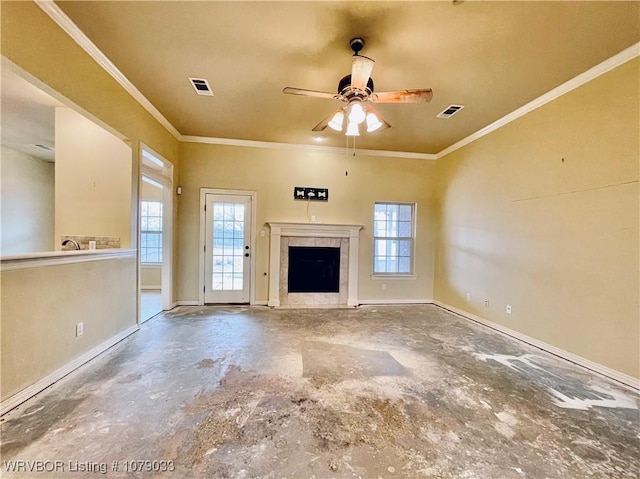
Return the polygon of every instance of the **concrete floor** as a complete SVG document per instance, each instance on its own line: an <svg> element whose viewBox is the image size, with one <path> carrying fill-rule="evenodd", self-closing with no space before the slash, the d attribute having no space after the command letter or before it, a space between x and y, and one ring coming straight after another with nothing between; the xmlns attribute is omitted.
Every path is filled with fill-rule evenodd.
<svg viewBox="0 0 640 479"><path fill-rule="evenodd" d="M182 478L500 478L636 478L640 472L639 396L598 376L431 305L392 307L368 307L355 310L272 310L265 308L181 307L158 316L143 325L142 330L5 417L1 427L3 477L98 477L104 471L108 477ZM58 473L7 472L7 461L58 461ZM141 467L157 471L138 473Z"/></svg>
<svg viewBox="0 0 640 479"><path fill-rule="evenodd" d="M140 297L140 321L144 322L150 319L154 316L162 311L162 295L160 290L142 290Z"/></svg>

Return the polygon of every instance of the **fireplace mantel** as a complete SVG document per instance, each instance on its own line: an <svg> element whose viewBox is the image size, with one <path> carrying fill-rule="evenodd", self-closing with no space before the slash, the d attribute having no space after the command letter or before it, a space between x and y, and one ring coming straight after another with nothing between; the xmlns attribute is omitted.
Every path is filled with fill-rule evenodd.
<svg viewBox="0 0 640 479"><path fill-rule="evenodd" d="M280 306L280 272L281 264L280 257L281 237L337 238L349 238L349 249L347 299L347 306L357 306L359 242L359 232L364 225L342 224L308 223L269 222L270 230L270 262L269 295L268 305L274 307Z"/></svg>

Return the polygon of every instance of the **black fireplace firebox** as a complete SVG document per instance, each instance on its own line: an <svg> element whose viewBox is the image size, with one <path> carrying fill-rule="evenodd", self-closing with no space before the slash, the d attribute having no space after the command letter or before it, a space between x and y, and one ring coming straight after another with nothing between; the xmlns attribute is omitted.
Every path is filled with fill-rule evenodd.
<svg viewBox="0 0 640 479"><path fill-rule="evenodd" d="M340 264L340 247L307 247L289 246L288 283L288 293L339 293Z"/></svg>

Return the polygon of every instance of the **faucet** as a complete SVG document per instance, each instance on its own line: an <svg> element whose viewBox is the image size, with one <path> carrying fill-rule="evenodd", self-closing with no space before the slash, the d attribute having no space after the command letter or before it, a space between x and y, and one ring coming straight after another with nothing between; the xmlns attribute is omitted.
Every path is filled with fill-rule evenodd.
<svg viewBox="0 0 640 479"><path fill-rule="evenodd" d="M67 239L63 241L62 244L63 247L70 243L71 243L74 245L74 249L76 250L80 250L81 249L79 244L76 240L72 239Z"/></svg>

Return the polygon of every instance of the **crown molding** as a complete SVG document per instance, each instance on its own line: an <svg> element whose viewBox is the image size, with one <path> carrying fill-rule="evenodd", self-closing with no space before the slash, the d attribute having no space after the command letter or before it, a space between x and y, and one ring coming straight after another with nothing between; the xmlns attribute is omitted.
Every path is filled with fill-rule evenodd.
<svg viewBox="0 0 640 479"><path fill-rule="evenodd" d="M34 0L37 5L110 75L163 126L177 139L180 140L181 134L131 82L108 58L52 0Z"/></svg>
<svg viewBox="0 0 640 479"><path fill-rule="evenodd" d="M587 83L640 55L640 41L617 54L573 78L510 113L472 134L439 152L435 155L437 160L442 158L455 151L533 111L550 102Z"/></svg>
<svg viewBox="0 0 640 479"><path fill-rule="evenodd" d="M315 145L282 143L236 139L182 135L106 56L52 0L33 0L37 5L110 75L163 126L179 141L187 142L274 149L318 151L332 153L344 153L345 148ZM640 41L624 50L499 119L435 154L397 151L356 149L358 153L364 155L429 160L438 160L457 150L529 113L623 64L640 56Z"/></svg>
<svg viewBox="0 0 640 479"><path fill-rule="evenodd" d="M234 139L183 135L180 140L185 142L235 146L269 149L290 150L301 150L340 154L344 155L346 150L342 147L336 147L317 145L271 142ZM360 149L356 149L357 154L361 155L415 159L426 160L437 160L436 154L431 154L411 152L380 150Z"/></svg>

